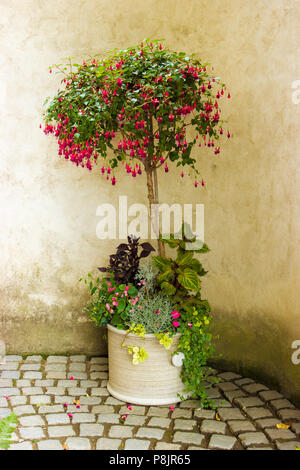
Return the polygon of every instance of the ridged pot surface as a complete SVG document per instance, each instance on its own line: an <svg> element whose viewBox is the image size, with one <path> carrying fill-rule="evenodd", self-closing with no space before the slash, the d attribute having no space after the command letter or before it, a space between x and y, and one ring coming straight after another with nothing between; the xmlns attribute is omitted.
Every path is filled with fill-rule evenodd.
<svg viewBox="0 0 300 470"><path fill-rule="evenodd" d="M184 386L180 378L181 367L176 367L172 365L171 358L171 354L176 350L180 335L173 336L173 342L169 350L165 349L154 335L146 334L144 339L133 334L126 335L125 345L144 347L149 356L145 361L136 365L132 365L132 355L129 355L127 348L121 346L124 340L126 332L118 329L108 324L108 349L109 371L108 391L116 398L125 402L144 405L159 405L175 403L181 401L177 394L183 392Z"/></svg>

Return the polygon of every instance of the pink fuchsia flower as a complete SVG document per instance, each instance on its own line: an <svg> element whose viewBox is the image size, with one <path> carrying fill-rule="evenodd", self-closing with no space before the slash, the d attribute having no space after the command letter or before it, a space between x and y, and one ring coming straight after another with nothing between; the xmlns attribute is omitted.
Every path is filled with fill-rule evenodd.
<svg viewBox="0 0 300 470"><path fill-rule="evenodd" d="M63 407L64 405L64 407L68 407L68 403L64 403Z"/></svg>
<svg viewBox="0 0 300 470"><path fill-rule="evenodd" d="M129 404L126 405L129 410L132 410L132 406Z"/></svg>
<svg viewBox="0 0 300 470"><path fill-rule="evenodd" d="M155 313L157 314L155 315L157 315L161 314L160 313L159 309L158 311L157 309Z"/></svg>
<svg viewBox="0 0 300 470"><path fill-rule="evenodd" d="M74 377L72 376L71 375L70 380L74 380Z"/></svg>
<svg viewBox="0 0 300 470"><path fill-rule="evenodd" d="M68 413L68 417L71 418L73 417L73 414L72 413Z"/></svg>
<svg viewBox="0 0 300 470"><path fill-rule="evenodd" d="M175 117L172 113L170 114L169 115L169 121L172 122L173 122L173 121Z"/></svg>
<svg viewBox="0 0 300 470"><path fill-rule="evenodd" d="M187 323L190 329L191 329L192 325L192 323Z"/></svg>
<svg viewBox="0 0 300 470"><path fill-rule="evenodd" d="M122 86L123 80L120 78L118 78L117 83L118 86Z"/></svg>
<svg viewBox="0 0 300 470"><path fill-rule="evenodd" d="M179 328L179 323L180 322L176 321L171 322L173 323L173 326L177 328L178 326Z"/></svg>
<svg viewBox="0 0 300 470"><path fill-rule="evenodd" d="M171 312L171 314L173 318L174 319L178 319L180 317L180 313L176 310L175 310Z"/></svg>
<svg viewBox="0 0 300 470"><path fill-rule="evenodd" d="M82 407L80 406L82 405L78 404L77 403L76 408L80 409Z"/></svg>
<svg viewBox="0 0 300 470"><path fill-rule="evenodd" d="M109 312L110 309L110 306L107 302L106 307L106 308Z"/></svg>
<svg viewBox="0 0 300 470"><path fill-rule="evenodd" d="M127 414L123 414L121 417L121 419L125 421L128 415Z"/></svg>
<svg viewBox="0 0 300 470"><path fill-rule="evenodd" d="M170 406L170 411L172 411L173 412L175 408L174 406Z"/></svg>

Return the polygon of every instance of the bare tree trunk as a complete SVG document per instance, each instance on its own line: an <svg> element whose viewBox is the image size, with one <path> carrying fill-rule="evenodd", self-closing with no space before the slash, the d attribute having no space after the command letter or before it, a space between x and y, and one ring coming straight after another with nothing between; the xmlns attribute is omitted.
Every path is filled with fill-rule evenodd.
<svg viewBox="0 0 300 470"><path fill-rule="evenodd" d="M150 212L150 217L152 226L155 234L158 238L159 235L159 227L158 206L159 202L158 195L158 183L156 169L152 169L148 167L145 168L147 179L148 197ZM158 239L158 248L159 256L165 256L165 247L162 241ZM152 210L152 205L157 204L157 211Z"/></svg>

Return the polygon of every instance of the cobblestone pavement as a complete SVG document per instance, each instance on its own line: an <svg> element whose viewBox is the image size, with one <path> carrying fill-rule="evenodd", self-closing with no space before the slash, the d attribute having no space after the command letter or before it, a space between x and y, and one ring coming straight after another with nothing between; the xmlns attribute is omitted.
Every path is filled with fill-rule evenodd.
<svg viewBox="0 0 300 470"><path fill-rule="evenodd" d="M7 416L13 411L19 416L10 450L77 449L88 450L92 449L127 450L194 450L211 449L240 450L244 449L293 450L300 446L300 411L279 393L271 390L265 386L231 372L211 371L220 378L220 382L208 391L217 406L217 411L201 409L198 401L188 400L176 405L173 411L169 406L149 407L132 405L132 409L128 409L126 404L110 396L106 388L108 375L107 368L107 358L99 357L88 359L83 355L75 356L48 356L45 361L41 356L31 356L24 359L20 356L6 356L6 362L0 365L0 419ZM276 427L280 423L289 424L288 430ZM125 421L120 423L120 419L123 414L127 414Z"/></svg>

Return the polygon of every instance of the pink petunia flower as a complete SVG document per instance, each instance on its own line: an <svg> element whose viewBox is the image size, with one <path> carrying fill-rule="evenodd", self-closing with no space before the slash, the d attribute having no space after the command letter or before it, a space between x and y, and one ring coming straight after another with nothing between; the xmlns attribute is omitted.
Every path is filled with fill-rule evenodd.
<svg viewBox="0 0 300 470"><path fill-rule="evenodd" d="M180 313L176 310L175 310L171 312L172 318L174 319L178 319L180 317Z"/></svg>

